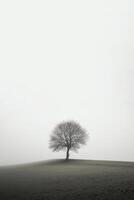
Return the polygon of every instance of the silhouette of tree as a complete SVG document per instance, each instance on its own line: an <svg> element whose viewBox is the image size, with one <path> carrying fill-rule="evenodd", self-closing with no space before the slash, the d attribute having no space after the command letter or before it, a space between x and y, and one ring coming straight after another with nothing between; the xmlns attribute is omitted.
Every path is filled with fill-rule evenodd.
<svg viewBox="0 0 134 200"><path fill-rule="evenodd" d="M81 145L85 145L87 140L88 136L87 132L77 123L74 121L70 121L64 122L59 123L54 129L51 136L50 137L50 145L49 147L54 151L66 150L66 160L70 159L69 158L69 151L73 151L77 152Z"/></svg>

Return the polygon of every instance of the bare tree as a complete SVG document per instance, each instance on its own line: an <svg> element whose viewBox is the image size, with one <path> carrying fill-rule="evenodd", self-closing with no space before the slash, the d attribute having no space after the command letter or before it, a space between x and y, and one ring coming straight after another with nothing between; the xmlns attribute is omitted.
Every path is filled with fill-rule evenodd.
<svg viewBox="0 0 134 200"><path fill-rule="evenodd" d="M50 145L49 147L55 151L66 150L66 160L70 159L69 158L69 151L73 151L77 152L81 145L85 145L88 137L88 135L84 129L77 123L73 121L69 121L65 122L64 121L60 123L54 128L54 129L50 138Z"/></svg>

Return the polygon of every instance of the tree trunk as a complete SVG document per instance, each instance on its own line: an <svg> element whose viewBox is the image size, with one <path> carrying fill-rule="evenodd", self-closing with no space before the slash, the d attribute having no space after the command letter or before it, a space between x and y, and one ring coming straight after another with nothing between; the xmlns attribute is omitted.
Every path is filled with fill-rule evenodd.
<svg viewBox="0 0 134 200"><path fill-rule="evenodd" d="M69 148L67 148L66 157L66 161L69 160Z"/></svg>

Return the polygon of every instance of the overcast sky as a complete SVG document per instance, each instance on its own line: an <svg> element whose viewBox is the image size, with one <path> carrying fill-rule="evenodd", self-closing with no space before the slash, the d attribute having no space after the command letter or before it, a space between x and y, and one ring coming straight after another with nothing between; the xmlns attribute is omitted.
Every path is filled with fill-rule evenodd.
<svg viewBox="0 0 134 200"><path fill-rule="evenodd" d="M88 143L84 148L80 149L78 154L71 153L69 158L90 159L111 160L134 161L134 94L133 90L134 80L134 60L134 5L133 0L112 0L76 1L72 0L64 1L49 1L7 0L0 2L0 165L4 165L57 158L64 158L64 152L54 153L48 148L48 143L51 132L57 123L64 120L76 120L89 132L90 136Z"/></svg>

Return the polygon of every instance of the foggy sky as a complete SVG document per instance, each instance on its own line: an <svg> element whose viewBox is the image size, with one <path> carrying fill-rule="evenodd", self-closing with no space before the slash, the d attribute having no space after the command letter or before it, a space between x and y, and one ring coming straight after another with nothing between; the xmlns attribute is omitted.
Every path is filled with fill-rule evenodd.
<svg viewBox="0 0 134 200"><path fill-rule="evenodd" d="M75 120L81 124L88 132L90 136L88 143L84 148L80 149L78 154L70 153L70 158L89 159L111 160L134 161L134 127L133 123L134 113L134 99L133 86L134 82L133 78L134 72L133 66L134 40L134 4L132 0L119 0L71 1L20 1L0 1L0 123L0 165L4 165L57 158L64 158L64 152L53 153L48 147L48 143L51 132L57 123L64 120Z"/></svg>

